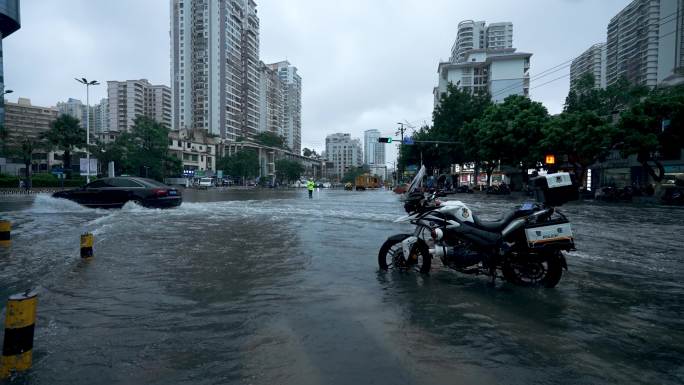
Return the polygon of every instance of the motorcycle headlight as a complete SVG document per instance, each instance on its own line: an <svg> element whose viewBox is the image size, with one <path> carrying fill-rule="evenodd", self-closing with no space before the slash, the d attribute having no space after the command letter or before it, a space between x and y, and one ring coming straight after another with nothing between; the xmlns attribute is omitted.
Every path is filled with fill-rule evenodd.
<svg viewBox="0 0 684 385"><path fill-rule="evenodd" d="M443 237L443 231L439 228L435 228L431 230L431 237L436 241L438 241L442 239Z"/></svg>

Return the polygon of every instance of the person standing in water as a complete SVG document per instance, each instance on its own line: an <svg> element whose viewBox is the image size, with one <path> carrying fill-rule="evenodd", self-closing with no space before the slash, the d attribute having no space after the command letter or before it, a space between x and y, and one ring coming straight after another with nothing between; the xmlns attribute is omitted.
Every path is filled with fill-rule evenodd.
<svg viewBox="0 0 684 385"><path fill-rule="evenodd" d="M312 199L313 195L313 190L314 192L315 185L312 179L309 179L306 184L308 191L309 199Z"/></svg>

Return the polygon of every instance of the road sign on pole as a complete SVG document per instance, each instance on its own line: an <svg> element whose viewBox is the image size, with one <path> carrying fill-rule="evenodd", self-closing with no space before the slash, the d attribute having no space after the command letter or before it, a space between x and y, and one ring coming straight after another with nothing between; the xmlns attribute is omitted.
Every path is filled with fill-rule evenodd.
<svg viewBox="0 0 684 385"><path fill-rule="evenodd" d="M412 137L408 136L403 139L403 144L406 145L414 145L414 141Z"/></svg>

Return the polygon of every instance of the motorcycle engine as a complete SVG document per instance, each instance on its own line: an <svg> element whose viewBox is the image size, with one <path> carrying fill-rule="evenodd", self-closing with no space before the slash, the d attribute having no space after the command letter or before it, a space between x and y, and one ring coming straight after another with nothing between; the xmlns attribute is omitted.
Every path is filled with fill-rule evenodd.
<svg viewBox="0 0 684 385"><path fill-rule="evenodd" d="M447 264L453 265L457 267L463 268L475 265L482 261L482 255L479 253L467 247L447 247L446 260Z"/></svg>

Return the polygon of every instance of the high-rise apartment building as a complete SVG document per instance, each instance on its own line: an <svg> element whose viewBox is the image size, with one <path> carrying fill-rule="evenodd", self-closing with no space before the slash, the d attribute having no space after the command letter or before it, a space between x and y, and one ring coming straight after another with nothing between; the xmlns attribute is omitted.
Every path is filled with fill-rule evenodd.
<svg viewBox="0 0 684 385"><path fill-rule="evenodd" d="M260 66L259 89L259 132L271 132L280 135L283 133L283 88L277 70L272 69L262 62Z"/></svg>
<svg viewBox="0 0 684 385"><path fill-rule="evenodd" d="M485 21L477 21L467 20L459 23L458 27L457 36L452 48L450 61L454 63L464 61L466 52L475 49L501 49L513 47L513 24L509 22L492 23L487 25Z"/></svg>
<svg viewBox="0 0 684 385"><path fill-rule="evenodd" d="M362 165L363 159L362 147L359 139L352 139L350 134L346 133L337 133L326 136L326 148L325 153L328 161L333 162L333 168L328 172L332 173L329 176L338 180L342 179L347 172L354 168Z"/></svg>
<svg viewBox="0 0 684 385"><path fill-rule="evenodd" d="M376 129L372 129L364 132L364 163L368 165L380 165L384 166L386 162L385 159L385 143L379 143L378 140L381 135L380 131Z"/></svg>
<svg viewBox="0 0 684 385"><path fill-rule="evenodd" d="M109 131L110 118L109 113L109 100L106 98L102 98L100 103L95 105L91 107L90 117L91 121L91 128L94 132L98 133L105 132Z"/></svg>
<svg viewBox="0 0 684 385"><path fill-rule="evenodd" d="M683 26L684 10L683 0L634 0L615 16L611 20L608 26L607 37L607 59L606 80L607 86L615 83L619 78L624 77L634 83L653 87L682 67L684 30Z"/></svg>
<svg viewBox="0 0 684 385"><path fill-rule="evenodd" d="M302 80L296 67L292 65L287 61L282 61L277 63L269 64L268 67L277 72L282 87L283 109L282 130L279 134L284 137L286 143L294 153L301 153L301 116L302 104L301 100L302 90Z"/></svg>
<svg viewBox="0 0 684 385"><path fill-rule="evenodd" d="M250 137L259 130L259 23L255 2L251 0L171 0L171 86L173 93L173 129L202 129L228 140L234 140L241 136Z"/></svg>
<svg viewBox="0 0 684 385"><path fill-rule="evenodd" d="M606 43L599 43L593 45L579 56L572 61L570 69L570 87L572 90L575 86L576 82L586 74L592 74L594 78L595 88L606 88Z"/></svg>
<svg viewBox="0 0 684 385"><path fill-rule="evenodd" d="M660 11L658 61L658 83L664 82L673 77L677 77L681 78L684 74L684 0L661 0Z"/></svg>
<svg viewBox="0 0 684 385"><path fill-rule="evenodd" d="M529 96L529 74L531 53L518 52L513 48L492 50L488 49L477 49L466 52L464 61L456 63L448 62L438 64L438 86L434 88L434 107L439 106L441 96L446 95L449 82L459 88L475 93L488 93L496 104L501 102L510 95L518 95Z"/></svg>
<svg viewBox="0 0 684 385"><path fill-rule="evenodd" d="M510 22L500 22L498 23L492 23L487 26L485 35L486 41L486 48L491 49L498 49L513 48L513 24Z"/></svg>
<svg viewBox="0 0 684 385"><path fill-rule="evenodd" d="M136 117L142 115L152 118L170 128L172 121L171 99L172 101L171 90L168 86L160 85L152 85L145 79L139 80L115 81L108 81L109 130L116 131L126 131L130 130L134 123Z"/></svg>
<svg viewBox="0 0 684 385"><path fill-rule="evenodd" d="M513 24L509 22L492 23L487 25L485 21L477 21L467 20L459 23L457 37L453 45L449 62L443 62L438 64L438 86L433 89L435 107L439 105L440 99L447 91L447 87L449 83L472 92L488 92L494 102L500 102L510 95L514 94L527 96L529 92L529 85L530 53L518 52L513 48Z"/></svg>
<svg viewBox="0 0 684 385"><path fill-rule="evenodd" d="M74 118L78 119L81 127L86 127L87 112L86 107L79 99L70 98L65 102L58 102L56 106L59 115L68 115Z"/></svg>

